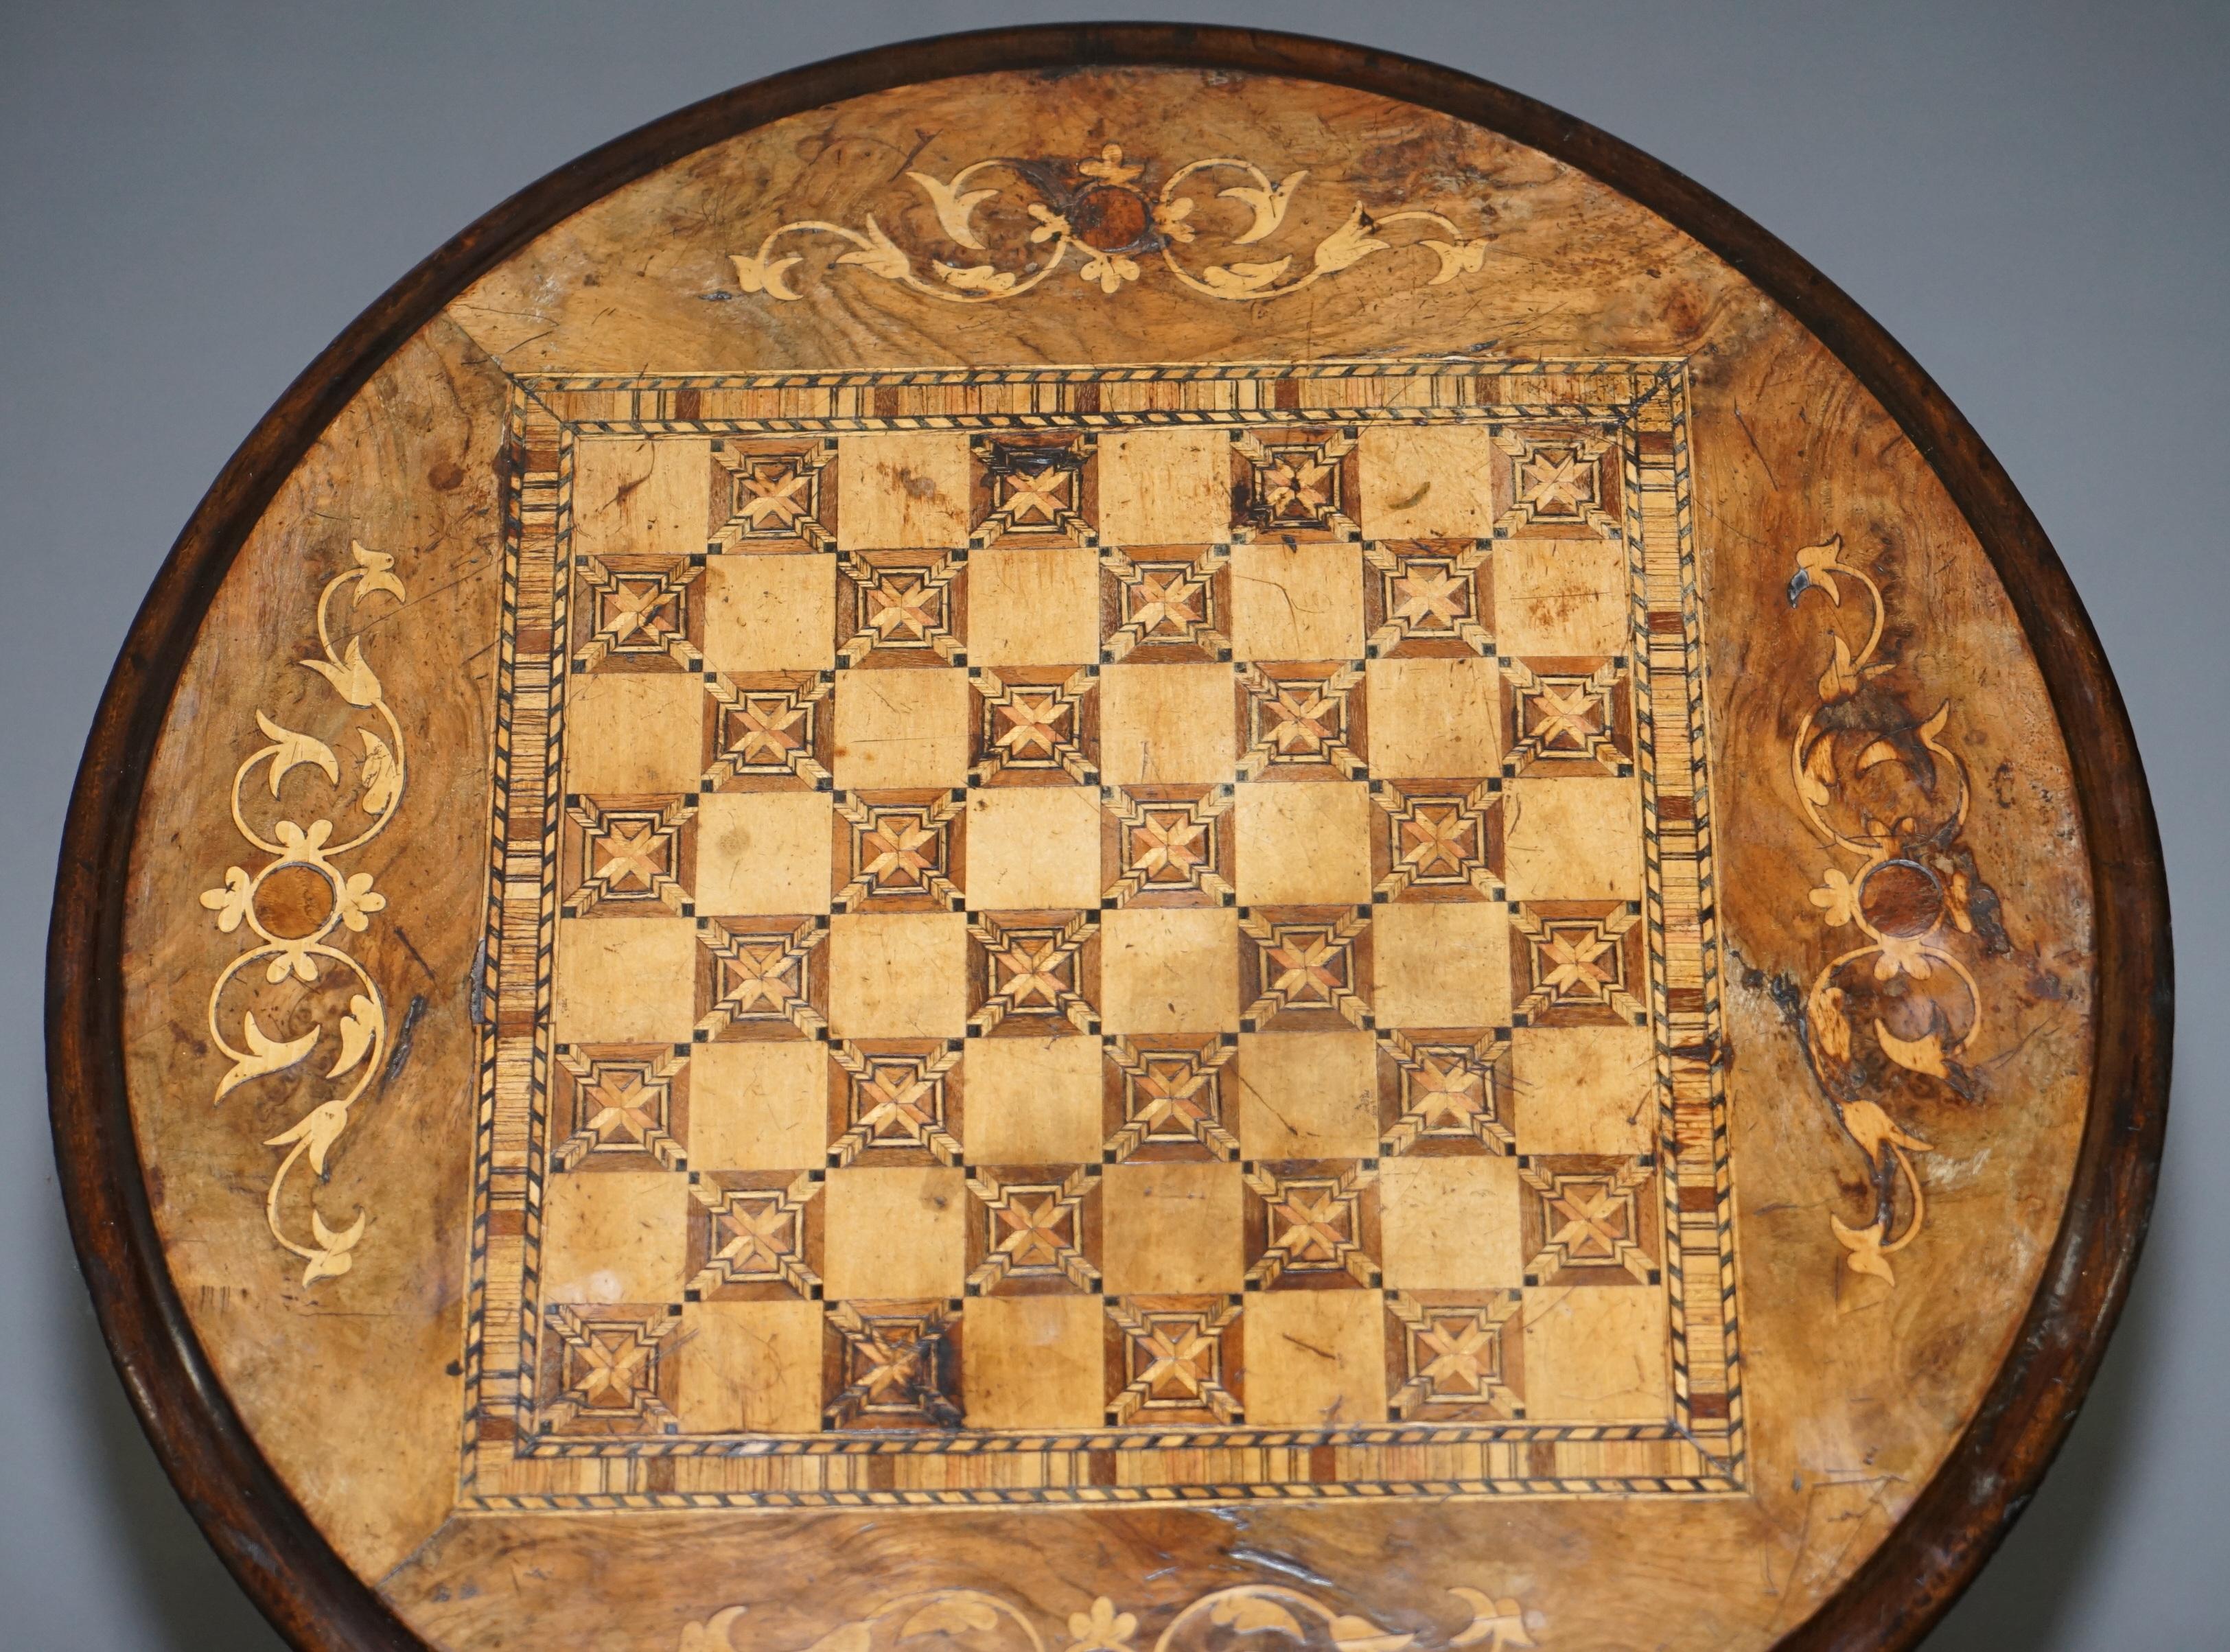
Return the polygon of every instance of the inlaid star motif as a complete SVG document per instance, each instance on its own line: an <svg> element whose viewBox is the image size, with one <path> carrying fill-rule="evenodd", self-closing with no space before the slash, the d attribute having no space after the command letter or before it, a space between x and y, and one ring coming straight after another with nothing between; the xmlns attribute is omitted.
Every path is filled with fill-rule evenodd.
<svg viewBox="0 0 2230 1652"><path fill-rule="evenodd" d="M1284 1251L1297 1263L1321 1263L1336 1260L1350 1239L1349 1204L1335 1187L1326 1186L1290 1188L1271 1204L1271 1246Z"/></svg>
<svg viewBox="0 0 2230 1652"><path fill-rule="evenodd" d="M1421 629L1453 630L1459 620L1471 617L1471 579L1456 576L1447 567L1425 564L1413 567L1393 580L1393 616L1407 625Z"/></svg>
<svg viewBox="0 0 2230 1652"><path fill-rule="evenodd" d="M1134 1080L1134 1094L1141 1100L1131 1118L1150 1134L1163 1133L1166 1128L1189 1136L1197 1136L1202 1125L1215 1117L1207 1103L1213 1074L1189 1059L1146 1058L1144 1072Z"/></svg>
<svg viewBox="0 0 2230 1652"><path fill-rule="evenodd" d="M602 1139L641 1143L658 1123L656 1112L660 1094L644 1083L641 1072L623 1068L609 1070L583 1087L589 1110L582 1128Z"/></svg>
<svg viewBox="0 0 2230 1652"><path fill-rule="evenodd" d="M935 1081L925 1075L918 1063L909 1061L870 1061L865 1074L856 1081L856 1122L877 1145L893 1140L918 1143L924 1141L930 1128L941 1121L941 1107Z"/></svg>
<svg viewBox="0 0 2230 1652"><path fill-rule="evenodd" d="M1333 464L1326 462L1316 448L1272 448L1272 462L1259 471L1265 504L1273 518L1294 517L1313 520L1336 500L1337 470Z"/></svg>
<svg viewBox="0 0 2230 1652"><path fill-rule="evenodd" d="M1247 747L1238 765L1241 778L1248 779L1321 769L1355 778L1368 771L1358 748L1363 734L1363 674L1360 666L1248 665L1240 667L1239 685L1247 717Z"/></svg>
<svg viewBox="0 0 2230 1652"><path fill-rule="evenodd" d="M1522 468L1521 494L1526 504L1543 513L1576 514L1583 505L1593 501L1595 490L1594 467L1575 449L1537 448L1527 457Z"/></svg>
<svg viewBox="0 0 2230 1652"><path fill-rule="evenodd" d="M725 1242L714 1255L733 1272L744 1274L776 1274L793 1250L796 1219L794 1212L785 1208L777 1197L751 1200L731 1199L721 1220Z"/></svg>
<svg viewBox="0 0 2230 1652"><path fill-rule="evenodd" d="M1290 999L1301 1002L1330 1003L1333 991L1344 983L1344 947L1327 932L1305 932L1282 939L1264 950L1266 957L1276 967L1269 988Z"/></svg>
<svg viewBox="0 0 2230 1652"><path fill-rule="evenodd" d="M725 985L724 995L741 1013L749 1014L762 1009L780 1010L796 996L797 962L789 947L778 939L757 943L739 942L732 953L723 960Z"/></svg>
<svg viewBox="0 0 2230 1652"><path fill-rule="evenodd" d="M882 578L863 594L862 622L886 641L922 641L942 624L942 588L931 584L924 576L895 572Z"/></svg>
<svg viewBox="0 0 2230 1652"><path fill-rule="evenodd" d="M1541 746L1552 748L1561 744L1581 750L1591 749L1595 739L1602 732L1601 698L1585 683L1545 683L1532 700L1537 720L1531 724L1531 732Z"/></svg>
<svg viewBox="0 0 2230 1652"><path fill-rule="evenodd" d="M785 764L791 753L803 749L808 708L791 700L788 696L748 694L732 714L742 729L735 747L747 765Z"/></svg>
<svg viewBox="0 0 2230 1652"><path fill-rule="evenodd" d="M1565 1181L1544 1198L1552 1218L1562 1223L1549 1240L1575 1260L1612 1260L1627 1236L1627 1223L1631 1213L1631 1201L1608 1183L1574 1180Z"/></svg>
<svg viewBox="0 0 2230 1652"><path fill-rule="evenodd" d="M1399 826L1403 848L1400 863L1419 877L1460 876L1476 851L1477 826L1458 803L1442 804L1419 804Z"/></svg>
<svg viewBox="0 0 2230 1652"><path fill-rule="evenodd" d="M824 1026L825 964L826 920L699 920L699 1038L812 1037Z"/></svg>
<svg viewBox="0 0 2230 1652"><path fill-rule="evenodd" d="M1473 1316L1434 1320L1417 1337L1420 1352L1431 1356L1420 1372L1437 1393L1483 1394L1498 1377L1501 1365L1499 1336Z"/></svg>
<svg viewBox="0 0 2230 1652"><path fill-rule="evenodd" d="M1367 962L1358 950L1368 945L1369 917L1340 908L1258 908L1241 915L1242 1030L1323 1024L1328 1014L1360 1026L1369 1025Z"/></svg>
<svg viewBox="0 0 2230 1652"><path fill-rule="evenodd" d="M1226 1381L1234 1382L1242 1310L1234 1303L1214 1297L1150 1297L1108 1300L1107 1314L1120 1333L1122 1352L1105 1416L1109 1423L1232 1423L1242 1420L1240 1396Z"/></svg>
<svg viewBox="0 0 2230 1652"><path fill-rule="evenodd" d="M1035 473L1018 470L1003 478L1004 494L1000 506L1015 529L1034 525L1051 527L1062 522L1068 506L1068 472L1049 465Z"/></svg>
<svg viewBox="0 0 2230 1652"><path fill-rule="evenodd" d="M1144 822L1131 829L1131 865L1146 874L1149 881L1189 881L1191 869L1207 861L1206 842L1210 823L1195 817L1189 810L1149 810Z"/></svg>
<svg viewBox="0 0 2230 1652"><path fill-rule="evenodd" d="M1531 1259L1524 1268L1524 1283L1613 1285L1656 1282L1653 1252L1662 1237L1643 1231L1648 1218L1643 1205L1654 1175L1647 1156L1631 1158L1571 1155L1521 1158L1523 1244Z"/></svg>
<svg viewBox="0 0 2230 1652"><path fill-rule="evenodd" d="M708 677L705 688L712 714L711 761L704 778L706 791L796 791L828 784L828 711L834 674L766 672Z"/></svg>
<svg viewBox="0 0 2230 1652"><path fill-rule="evenodd" d="M823 1419L828 1428L955 1428L961 1422L957 1316L939 1304L878 1303L873 1313L862 1312L860 1304L841 1301L828 1310L826 1323L841 1341L841 1385L827 1397Z"/></svg>
<svg viewBox="0 0 2230 1652"><path fill-rule="evenodd" d="M1064 976L1070 953L1059 936L1016 939L999 947L995 954L999 973L999 993L1020 1006L1035 1001L1051 1006L1057 1003L1067 989Z"/></svg>
<svg viewBox="0 0 2230 1652"><path fill-rule="evenodd" d="M1035 1197L1019 1193L1011 1196L996 1218L1005 1231L996 1248L1019 1268L1044 1268L1056 1265L1064 1251L1069 1248L1069 1213L1057 1191L1047 1191Z"/></svg>
<svg viewBox="0 0 2230 1652"><path fill-rule="evenodd" d="M1129 620L1150 640L1164 636L1189 638L1195 628L1205 621L1205 586L1180 568L1149 568L1143 570L1134 587L1129 610Z"/></svg>
<svg viewBox="0 0 2230 1652"><path fill-rule="evenodd" d="M616 647L624 647L640 632L648 641L657 642L677 629L674 623L677 598L660 584L623 579L619 582L617 592L606 601L603 624L599 628Z"/></svg>
<svg viewBox="0 0 2230 1652"><path fill-rule="evenodd" d="M813 474L799 468L792 461L762 458L751 462L749 468L736 474L734 513L757 532L790 532L810 512Z"/></svg>
<svg viewBox="0 0 2230 1652"><path fill-rule="evenodd" d="M680 1167L683 1156L674 1133L686 1083L686 1058L670 1047L559 1045L555 1054L557 1091L555 1120L561 1134L551 1151L554 1168L569 1171L589 1161L612 1162L636 1159L670 1169Z"/></svg>
<svg viewBox="0 0 2230 1652"><path fill-rule="evenodd" d="M1015 689L1007 701L993 707L994 713L1005 726L994 743L1014 758L1052 758L1064 739L1059 725L1072 715L1073 707L1056 687L1040 690Z"/></svg>
<svg viewBox="0 0 2230 1652"><path fill-rule="evenodd" d="M1138 1349L1145 1359L1137 1381L1157 1398L1196 1398L1204 1394L1212 1378L1218 1339L1206 1332L1198 1320L1165 1320L1152 1324L1138 1339Z"/></svg>
<svg viewBox="0 0 2230 1652"><path fill-rule="evenodd" d="M694 799L680 796L671 799L570 797L566 803L569 885L563 909L567 917L635 912L661 906L684 914L690 907L688 843L693 842Z"/></svg>
<svg viewBox="0 0 2230 1652"><path fill-rule="evenodd" d="M1321 752L1336 732L1338 702L1318 688L1279 686L1262 708L1271 723L1267 738L1281 754L1312 754Z"/></svg>
<svg viewBox="0 0 2230 1652"><path fill-rule="evenodd" d="M597 1409L632 1409L635 1393L649 1367L653 1350L630 1330L599 1330L590 1332L576 1352L575 1376L570 1391L586 1406Z"/></svg>
<svg viewBox="0 0 2230 1652"><path fill-rule="evenodd" d="M594 842L597 857L592 876L598 881L612 887L632 886L640 889L649 890L665 870L670 835L654 821L621 819L614 820Z"/></svg>
<svg viewBox="0 0 2230 1652"><path fill-rule="evenodd" d="M669 1404L673 1366L662 1358L664 1340L677 1322L663 1307L564 1305L549 1309L545 1372L546 1402L538 1427L558 1436L616 1436L672 1431L675 1422Z"/></svg>
<svg viewBox="0 0 2230 1652"><path fill-rule="evenodd" d="M1110 1046L1108 1059L1119 1087L1111 1106L1105 1151L1112 1159L1125 1159L1142 1153L1146 1157L1231 1159L1239 1157L1238 1142L1223 1124L1224 1095L1221 1075L1236 1047L1215 1039L1186 1041L1183 1048L1140 1047L1119 1038Z"/></svg>
<svg viewBox="0 0 2230 1652"><path fill-rule="evenodd" d="M1421 1058L1411 1085L1416 1109L1428 1130L1451 1129L1468 1132L1486 1110L1485 1076L1462 1057L1429 1053Z"/></svg>
<svg viewBox="0 0 2230 1652"><path fill-rule="evenodd" d="M1379 1270L1369 1250L1376 1244L1376 1217L1365 1210L1375 1210L1376 1170L1350 1161L1344 1169L1320 1168L1314 1173L1288 1174L1280 1167L1256 1165L1244 1169L1249 1204L1248 1284L1266 1289L1326 1283L1330 1276L1374 1288L1379 1282Z"/></svg>
<svg viewBox="0 0 2230 1652"><path fill-rule="evenodd" d="M1604 996L1604 988L1619 977L1614 963L1607 965L1602 961L1612 953L1614 942L1590 926L1585 929L1555 926L1540 949L1550 967L1541 977L1541 983L1557 997L1576 996L1599 999Z"/></svg>
<svg viewBox="0 0 2230 1652"><path fill-rule="evenodd" d="M875 883L886 886L920 887L925 874L939 864L939 834L918 816L893 813L887 814L861 834L863 856L859 874Z"/></svg>
<svg viewBox="0 0 2230 1652"><path fill-rule="evenodd" d="M1426 1036L1391 1029L1380 1034L1382 1080L1380 1143L1384 1155L1407 1154L1428 1140L1431 1152L1471 1153L1510 1152L1515 1142L1508 1112L1507 1035L1500 1029L1442 1029Z"/></svg>
<svg viewBox="0 0 2230 1652"><path fill-rule="evenodd" d="M590 636L575 649L572 668L577 670L675 671L700 669L703 662L696 644L701 629L695 587L703 572L701 559L631 554L599 557L582 552L575 558L580 616L588 622Z"/></svg>
<svg viewBox="0 0 2230 1652"><path fill-rule="evenodd" d="M1641 984L1641 921L1638 902L1525 902L1512 908L1512 945L1519 951L1521 994L1513 1010L1539 1025L1646 1023L1648 1011L1632 994Z"/></svg>
<svg viewBox="0 0 2230 1652"><path fill-rule="evenodd" d="M970 926L975 976L970 1024L980 1034L992 1033L1012 1017L1022 1017L1022 1027L1057 1024L1081 1031L1098 1031L1097 1011L1091 1000L1097 991L1097 912L1082 912L1064 919L1054 913L1025 920L985 915L971 920Z"/></svg>
<svg viewBox="0 0 2230 1652"><path fill-rule="evenodd" d="M1397 1338L1402 1377L1389 1400L1395 1417L1454 1420L1518 1419L1525 1410L1516 1388L1520 1379L1522 1298L1513 1290L1473 1294L1452 1292L1394 1293L1386 1299L1391 1333Z"/></svg>

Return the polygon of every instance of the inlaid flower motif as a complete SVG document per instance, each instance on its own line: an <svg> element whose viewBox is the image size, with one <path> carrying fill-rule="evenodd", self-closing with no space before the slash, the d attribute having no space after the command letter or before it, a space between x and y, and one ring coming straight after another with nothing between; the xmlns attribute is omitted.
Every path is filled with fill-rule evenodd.
<svg viewBox="0 0 2230 1652"><path fill-rule="evenodd" d="M1089 1611L1072 1614L1067 1623L1073 1643L1067 1652L1129 1652L1138 1625L1134 1614L1117 1611L1110 1599L1103 1596L1095 1599Z"/></svg>
<svg viewBox="0 0 2230 1652"><path fill-rule="evenodd" d="M1113 295L1125 282L1137 281L1141 272L1134 259L1115 253L1094 251L1088 255L1080 271L1080 278L1088 282L1096 282L1104 294Z"/></svg>
<svg viewBox="0 0 2230 1652"><path fill-rule="evenodd" d="M1809 892L1810 903L1822 910L1824 922L1830 926L1840 926L1851 923L1858 913L1857 892L1853 881L1840 868L1830 867L1825 871L1821 885Z"/></svg>
<svg viewBox="0 0 2230 1652"><path fill-rule="evenodd" d="M336 905L341 920L351 931L361 932L367 928L368 914L383 910L386 905L386 896L372 890L373 876L368 873L359 873L350 876L338 892Z"/></svg>
<svg viewBox="0 0 2230 1652"><path fill-rule="evenodd" d="M242 922L252 900L252 882L245 869L232 865L226 869L224 887L205 890L200 896L201 904L217 913L216 922L221 932L230 933Z"/></svg>

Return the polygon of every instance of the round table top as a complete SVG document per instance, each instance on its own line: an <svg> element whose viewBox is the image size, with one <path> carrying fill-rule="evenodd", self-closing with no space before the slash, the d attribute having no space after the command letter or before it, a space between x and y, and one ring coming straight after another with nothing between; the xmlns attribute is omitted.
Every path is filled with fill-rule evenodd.
<svg viewBox="0 0 2230 1652"><path fill-rule="evenodd" d="M2147 800L2111 681L2050 546L1971 431L1894 344L1765 232L1646 157L1511 94L1429 67L1275 35L1123 29L1029 30L867 55L744 88L616 143L501 208L403 282L314 365L219 481L151 596L93 737L58 899L55 1106L81 1254L164 1458L243 1582L306 1647L1192 1652L1256 1635L1335 1649L1909 1644L1973 1574L2053 1449L2104 1345L2151 1193L2167 1058L2165 902Z"/></svg>

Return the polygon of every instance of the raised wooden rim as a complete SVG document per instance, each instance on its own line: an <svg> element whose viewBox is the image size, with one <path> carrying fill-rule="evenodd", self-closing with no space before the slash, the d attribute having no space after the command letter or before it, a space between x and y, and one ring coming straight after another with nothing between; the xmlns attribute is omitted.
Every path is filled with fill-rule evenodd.
<svg viewBox="0 0 2230 1652"><path fill-rule="evenodd" d="M47 1018L51 1117L74 1244L119 1372L164 1467L229 1569L285 1636L309 1652L410 1651L425 1646L338 1557L267 1463L216 1378L188 1320L155 1232L129 1113L121 1052L121 944L130 848L147 767L201 620L248 532L310 445L383 363L461 291L562 218L631 181L711 144L812 107L911 84L983 72L1134 65L1250 71L1326 82L1412 103L1496 131L1592 175L1707 246L1808 328L1885 406L1932 467L1996 567L2040 666L2071 754L2094 886L2098 930L2096 1055L2090 1107L2064 1223L2011 1351L1950 1455L1888 1538L1816 1613L1779 1643L1788 1649L1909 1648L1949 1609L2025 1507L2080 1407L2119 1313L2150 1216L2166 1116L2172 1017L2172 952L2164 868L2139 755L2119 693L2084 608L2042 529L1981 439L1924 371L1857 305L1781 242L1706 190L1620 140L1532 100L1453 70L1363 48L1270 31L1171 25L1051 25L955 35L866 50L748 84L622 136L510 197L425 260L367 309L289 387L226 466L173 547L128 633L87 745L67 822L49 938Z"/></svg>

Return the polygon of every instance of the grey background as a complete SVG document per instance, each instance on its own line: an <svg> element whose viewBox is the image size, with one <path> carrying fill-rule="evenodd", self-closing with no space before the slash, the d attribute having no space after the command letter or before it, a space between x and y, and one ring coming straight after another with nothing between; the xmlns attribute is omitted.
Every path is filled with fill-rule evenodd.
<svg viewBox="0 0 2230 1652"><path fill-rule="evenodd" d="M2220 403L2230 322L2230 151L2220 111L2230 74L2230 12L2202 4L1866 6L1196 3L1136 15L1274 25L1403 50L1485 74L1592 120L1691 174L1788 240L1885 325L1939 380L2003 460L2057 543L2099 628L2130 703L2162 818L2183 943L2176 1101L2154 1235L2111 1355L2059 1464L2001 1555L1931 1643L1937 1649L2188 1649L2230 1643L2230 1570L2214 1490L2230 1472L2223 1376L2230 1362L2230 1202L2205 1180L2230 1166L2220 1095L2230 1055L2223 876L2223 617L2230 610ZM0 24L0 1647L109 1652L255 1652L279 1645L198 1537L140 1436L104 1352L63 1227L46 1123L41 1045L42 945L65 798L100 687L140 595L203 488L292 376L410 264L506 194L621 131L733 84L860 46L946 29L1116 13L1117 4L881 3L37 6L5 0Z"/></svg>

